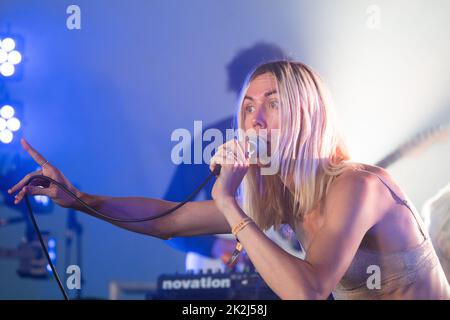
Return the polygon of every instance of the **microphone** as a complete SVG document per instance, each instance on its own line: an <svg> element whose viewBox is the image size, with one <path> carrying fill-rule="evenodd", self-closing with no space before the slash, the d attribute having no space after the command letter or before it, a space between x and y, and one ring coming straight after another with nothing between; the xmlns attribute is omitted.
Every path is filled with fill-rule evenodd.
<svg viewBox="0 0 450 320"><path fill-rule="evenodd" d="M261 155L267 155L267 140L264 138L255 134L250 134L245 138L247 138L249 158L252 159L256 160ZM221 165L220 164L216 164L213 171L214 175L219 176L220 174L221 169Z"/></svg>

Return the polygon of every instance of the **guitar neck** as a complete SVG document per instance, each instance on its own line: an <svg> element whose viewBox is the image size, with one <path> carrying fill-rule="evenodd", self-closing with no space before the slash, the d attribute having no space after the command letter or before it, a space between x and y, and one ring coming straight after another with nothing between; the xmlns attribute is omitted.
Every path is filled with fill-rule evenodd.
<svg viewBox="0 0 450 320"><path fill-rule="evenodd" d="M428 129L420 133L413 138L409 140L402 144L393 151L379 161L375 163L375 165L384 168L386 168L390 166L406 156L410 155L418 150L426 148L432 145L438 141L447 141L449 133L448 127L439 125Z"/></svg>
<svg viewBox="0 0 450 320"><path fill-rule="evenodd" d="M393 152L391 153L376 163L375 165L382 168L386 168L388 167L402 158L403 155L401 153Z"/></svg>

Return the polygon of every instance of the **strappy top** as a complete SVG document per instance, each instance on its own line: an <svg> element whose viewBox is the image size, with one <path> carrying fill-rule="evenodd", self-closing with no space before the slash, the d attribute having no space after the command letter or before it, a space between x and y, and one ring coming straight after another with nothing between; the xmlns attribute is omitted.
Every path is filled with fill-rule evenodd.
<svg viewBox="0 0 450 320"><path fill-rule="evenodd" d="M406 200L399 197L393 189L377 174L363 169L357 169L376 176L388 188L394 199L409 209L415 219L424 238L423 242L417 246L402 251L391 253L386 253L360 248L357 251L346 273L333 291L334 299L390 299L397 296L408 299L450 299L450 288L429 237L424 231L415 214ZM371 276L378 271L380 280L378 285ZM422 286L425 290L419 290Z"/></svg>

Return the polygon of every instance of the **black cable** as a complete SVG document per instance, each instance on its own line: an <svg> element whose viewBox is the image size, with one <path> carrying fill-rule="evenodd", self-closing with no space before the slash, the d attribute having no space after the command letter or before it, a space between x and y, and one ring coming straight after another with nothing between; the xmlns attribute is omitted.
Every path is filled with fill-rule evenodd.
<svg viewBox="0 0 450 320"><path fill-rule="evenodd" d="M65 291L58 274L55 267L52 262L47 249L42 238L42 237L41 233L37 224L33 213L32 212L31 206L27 195L25 195L25 200L28 210L29 216L31 220L39 240L41 247L44 252L52 271L54 275L58 285L63 295L65 300L69 300L67 293Z"/></svg>
<svg viewBox="0 0 450 320"><path fill-rule="evenodd" d="M81 271L82 267L82 238L80 234L78 234L76 235L77 243L76 254L77 260L76 262ZM82 296L82 289L84 286L84 279L81 273L80 274L80 289L77 290L77 300L81 300Z"/></svg>
<svg viewBox="0 0 450 320"><path fill-rule="evenodd" d="M161 213L155 216L136 219L122 219L109 217L101 213L94 208L91 207L78 197L64 185L49 177L42 175L37 175L30 178L25 184L25 186L30 184L33 180L42 179L55 184L71 196L77 201L82 204L82 206L93 212L106 220L117 222L140 222L153 220L162 217L171 213L178 209L194 198L209 181L214 175L218 176L221 169L221 165L216 165L214 169L201 185L182 202L172 208ZM65 300L69 300L67 293L65 291L58 274L53 264L49 255L33 213L31 207L27 194L25 194L25 199L29 214L40 243L60 289L63 295Z"/></svg>

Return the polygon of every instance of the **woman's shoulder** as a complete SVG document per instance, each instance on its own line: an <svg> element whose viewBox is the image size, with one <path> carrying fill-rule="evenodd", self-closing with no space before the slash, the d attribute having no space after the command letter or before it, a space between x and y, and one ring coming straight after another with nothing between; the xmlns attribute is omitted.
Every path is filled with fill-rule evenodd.
<svg viewBox="0 0 450 320"><path fill-rule="evenodd" d="M345 171L334 179L330 186L323 203L322 212L323 216L329 219L341 219L351 221L356 221L362 218L368 229L378 222L384 213L388 211L391 204L388 200L388 195L383 188L385 188L378 178L387 174L382 168L361 164L355 165Z"/></svg>
<svg viewBox="0 0 450 320"><path fill-rule="evenodd" d="M380 167L375 166L362 163L349 163L347 169L343 171L340 175L336 177L333 183L331 184L330 189L334 187L334 189L341 190L345 186L349 187L353 186L364 187L370 187L380 181L380 179L384 181L392 181L392 178L388 172L384 169Z"/></svg>
<svg viewBox="0 0 450 320"><path fill-rule="evenodd" d="M327 196L333 203L337 199L350 199L355 202L369 201L380 202L385 202L383 198L384 196L388 197L389 193L385 185L396 185L389 172L382 168L376 166L360 163L352 163L347 170L335 178L329 189Z"/></svg>

